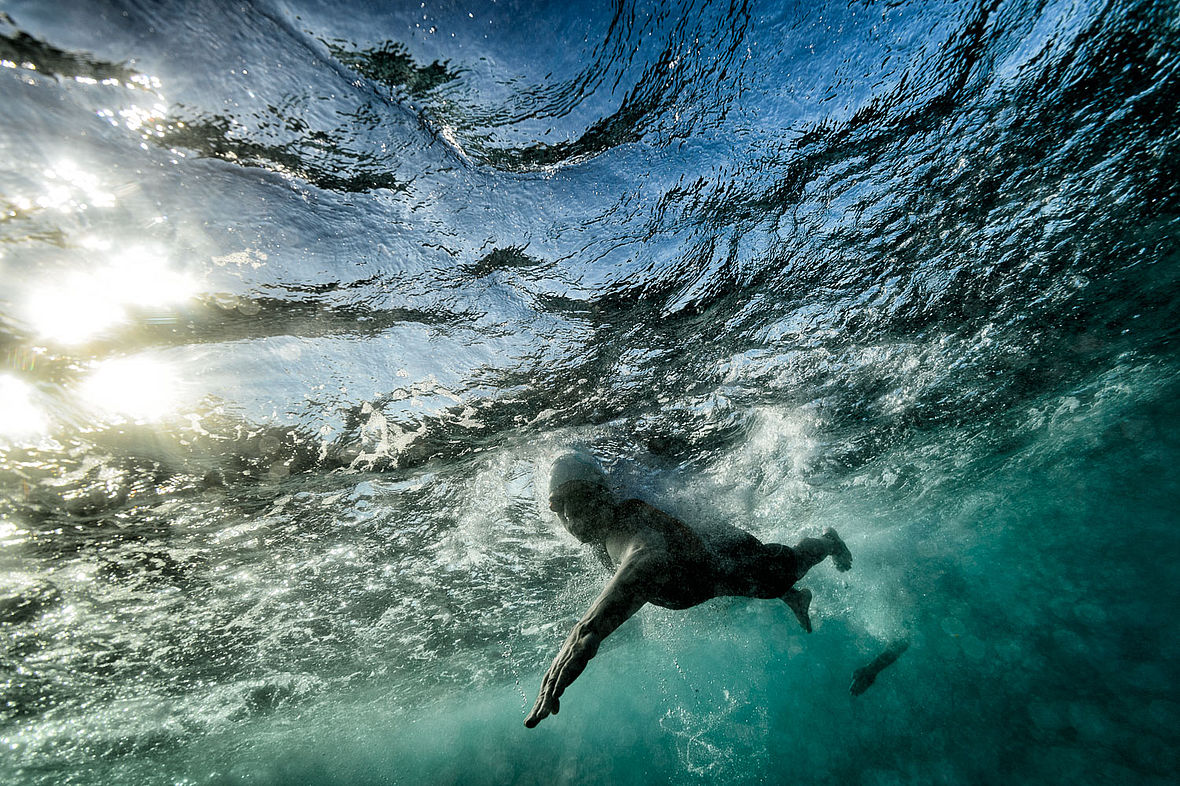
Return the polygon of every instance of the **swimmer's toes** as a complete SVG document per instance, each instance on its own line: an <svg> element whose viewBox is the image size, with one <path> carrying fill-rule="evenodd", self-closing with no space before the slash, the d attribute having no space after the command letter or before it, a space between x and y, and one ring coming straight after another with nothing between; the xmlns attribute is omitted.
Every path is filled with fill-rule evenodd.
<svg viewBox="0 0 1180 786"><path fill-rule="evenodd" d="M844 542L833 528L828 528L824 534L824 538L830 543L830 555L837 570L843 572L850 570L852 563L852 555Z"/></svg>

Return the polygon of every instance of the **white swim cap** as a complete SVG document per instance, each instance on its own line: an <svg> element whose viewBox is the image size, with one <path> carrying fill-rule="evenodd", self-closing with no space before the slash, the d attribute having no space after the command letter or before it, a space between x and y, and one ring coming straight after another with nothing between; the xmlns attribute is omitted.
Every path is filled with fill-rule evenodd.
<svg viewBox="0 0 1180 786"><path fill-rule="evenodd" d="M578 452L571 452L562 455L552 464L549 488L550 497L554 495L561 486L572 481L581 481L607 488L607 480L598 463L593 457L587 454Z"/></svg>

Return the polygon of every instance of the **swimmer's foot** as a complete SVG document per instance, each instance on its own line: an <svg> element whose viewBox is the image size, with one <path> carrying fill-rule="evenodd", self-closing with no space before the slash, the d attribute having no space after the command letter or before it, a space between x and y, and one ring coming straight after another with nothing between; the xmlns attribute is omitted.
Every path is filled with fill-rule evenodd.
<svg viewBox="0 0 1180 786"><path fill-rule="evenodd" d="M824 533L823 538L829 543L830 549L829 553L837 570L843 572L850 570L852 563L852 555L844 542L833 528L828 528Z"/></svg>
<svg viewBox="0 0 1180 786"><path fill-rule="evenodd" d="M809 615L809 608L812 597L811 591L807 589L792 589L781 597L795 615L800 624L806 632L812 633L812 626Z"/></svg>

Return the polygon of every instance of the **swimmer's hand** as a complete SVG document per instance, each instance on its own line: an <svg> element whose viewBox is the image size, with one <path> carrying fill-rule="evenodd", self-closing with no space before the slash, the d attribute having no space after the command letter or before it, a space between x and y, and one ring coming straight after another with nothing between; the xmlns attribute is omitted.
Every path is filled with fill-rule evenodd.
<svg viewBox="0 0 1180 786"><path fill-rule="evenodd" d="M592 625L585 618L575 626L543 678L541 689L533 709L525 721L526 728L533 728L544 718L558 713L560 708L559 697L584 669L589 660L596 654L601 638L593 629Z"/></svg>
<svg viewBox="0 0 1180 786"><path fill-rule="evenodd" d="M584 670L589 661L595 656L602 641L646 603L646 596L643 589L652 571L660 568L663 564L649 558L641 549L632 548L623 558L617 571L583 617L574 627L544 676L536 703L524 722L526 727L533 728L543 719L560 711L559 698L565 690Z"/></svg>
<svg viewBox="0 0 1180 786"><path fill-rule="evenodd" d="M559 711L559 699L552 694L552 682L547 674L539 696L532 710L523 724L528 728L533 728L542 720L552 714L556 715Z"/></svg>

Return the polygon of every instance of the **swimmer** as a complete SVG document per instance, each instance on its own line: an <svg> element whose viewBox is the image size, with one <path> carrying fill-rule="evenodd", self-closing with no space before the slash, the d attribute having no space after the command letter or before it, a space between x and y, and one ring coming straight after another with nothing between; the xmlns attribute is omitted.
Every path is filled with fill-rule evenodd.
<svg viewBox="0 0 1180 786"><path fill-rule="evenodd" d="M734 528L727 537L713 537L694 531L681 521L637 499L616 503L600 470L592 460L579 454L567 454L556 461L551 474L549 505L567 531L578 540L593 547L601 558L615 573L569 635L545 675L537 701L524 723L529 729L559 710L559 698L595 655L602 641L647 603L671 609L686 609L721 595L784 600L806 632L812 632L809 610L812 592L794 586L810 568L830 556L838 571L851 569L851 553L834 529L829 529L819 538L806 538L793 548L778 544L765 544L750 534Z"/></svg>

